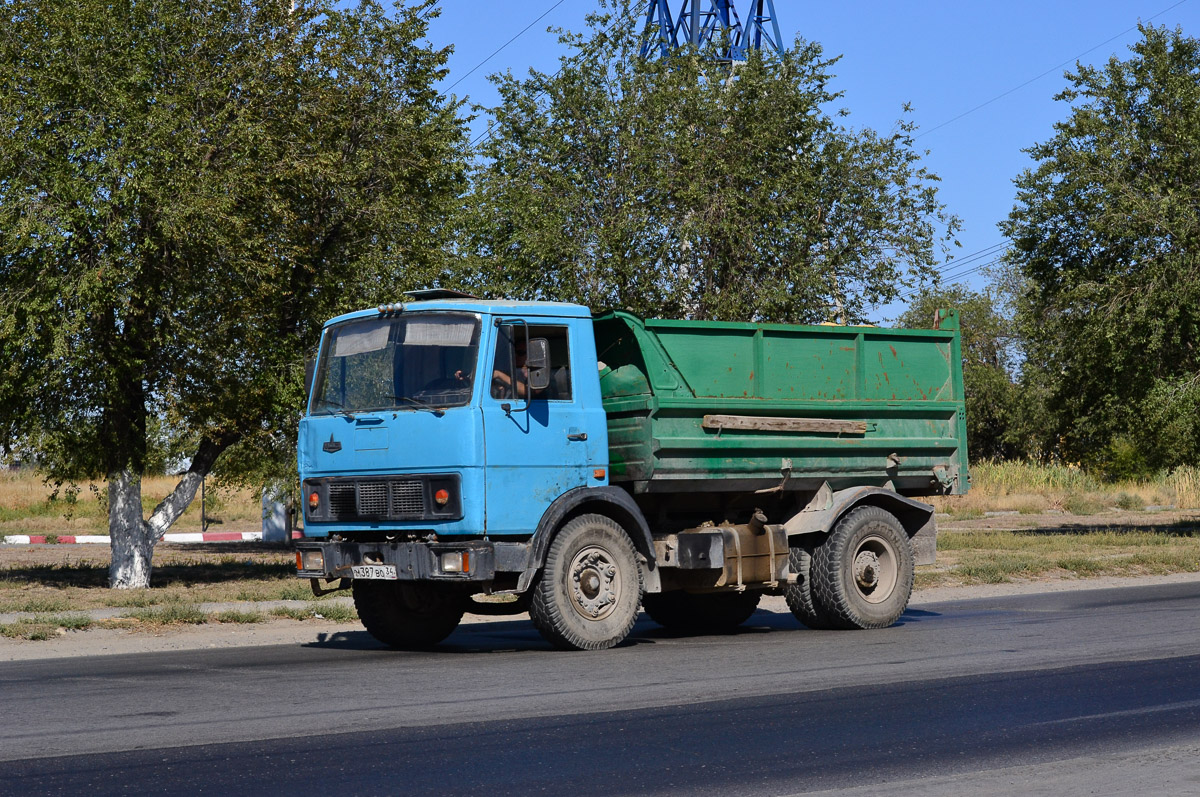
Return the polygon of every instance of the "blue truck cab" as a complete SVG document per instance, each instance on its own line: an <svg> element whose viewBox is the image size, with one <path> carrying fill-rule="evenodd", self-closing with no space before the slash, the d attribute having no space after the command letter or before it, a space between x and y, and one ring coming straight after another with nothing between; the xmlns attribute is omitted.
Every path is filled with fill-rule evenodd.
<svg viewBox="0 0 1200 797"><path fill-rule="evenodd" d="M548 529L592 506L642 531L634 555L643 570L653 557L648 531L629 495L608 484L608 441L590 310L580 305L548 302L498 302L455 297L448 292L426 292L431 298L346 314L327 322L321 339L306 412L299 426L298 459L304 510L304 540L297 545L299 576L326 582L350 579L361 618L374 635L398 647L420 646L439 639L455 627L472 593L526 593L546 556ZM614 600L609 563L602 554L591 563L575 562L573 578L585 581L574 606L590 614L603 615ZM640 600L640 589L625 583L626 602ZM636 573L624 573L625 581L641 580Z"/></svg>

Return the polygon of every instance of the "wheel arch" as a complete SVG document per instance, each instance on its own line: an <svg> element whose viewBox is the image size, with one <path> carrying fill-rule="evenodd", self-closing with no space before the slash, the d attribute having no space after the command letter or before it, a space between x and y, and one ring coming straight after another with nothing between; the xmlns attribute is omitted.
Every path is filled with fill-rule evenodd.
<svg viewBox="0 0 1200 797"><path fill-rule="evenodd" d="M657 584L656 560L650 529L640 509L628 493L618 487L604 486L600 487L578 487L559 496L547 509L540 520L532 540L533 546L529 568L524 571L518 581L517 590L521 592L527 589L533 578L543 567L554 535L571 519L584 514L595 514L607 517L618 523L630 538L636 551L645 561L645 578Z"/></svg>
<svg viewBox="0 0 1200 797"><path fill-rule="evenodd" d="M817 510L800 512L784 524L789 539L810 535L827 535L843 517L859 506L874 506L884 510L895 516L912 542L916 564L931 564L935 561L936 547L936 520L934 507L880 487L857 487L831 493L825 507Z"/></svg>

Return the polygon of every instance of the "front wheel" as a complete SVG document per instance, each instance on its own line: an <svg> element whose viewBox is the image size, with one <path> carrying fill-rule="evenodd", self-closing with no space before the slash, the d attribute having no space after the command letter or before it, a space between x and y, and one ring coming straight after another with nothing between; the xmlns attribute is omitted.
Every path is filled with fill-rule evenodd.
<svg viewBox="0 0 1200 797"><path fill-rule="evenodd" d="M827 614L835 627L851 629L883 628L894 624L906 608L912 590L914 574L914 558L909 538L894 515L878 507L860 505L840 520L824 543L815 549L812 561L814 600Z"/></svg>
<svg viewBox="0 0 1200 797"><path fill-rule="evenodd" d="M632 542L618 523L602 515L589 514L576 517L561 528L552 541L540 580L534 587L530 610L532 621L543 636L561 650L596 650L610 648L618 644L628 635L636 619L642 596L641 574Z"/></svg>
<svg viewBox="0 0 1200 797"><path fill-rule="evenodd" d="M452 633L461 620L467 603L464 596L437 585L391 581L380 581L356 579L351 582L355 607L366 630L379 641L397 649L420 649L432 647Z"/></svg>

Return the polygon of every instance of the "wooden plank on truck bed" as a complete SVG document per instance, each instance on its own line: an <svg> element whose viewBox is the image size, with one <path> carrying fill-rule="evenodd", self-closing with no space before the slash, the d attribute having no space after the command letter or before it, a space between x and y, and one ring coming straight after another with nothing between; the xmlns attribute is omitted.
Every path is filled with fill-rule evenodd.
<svg viewBox="0 0 1200 797"><path fill-rule="evenodd" d="M724 429L758 431L835 433L840 434L865 434L867 430L867 421L812 418L790 418L755 416L723 415L704 415L702 422L702 428L720 430Z"/></svg>

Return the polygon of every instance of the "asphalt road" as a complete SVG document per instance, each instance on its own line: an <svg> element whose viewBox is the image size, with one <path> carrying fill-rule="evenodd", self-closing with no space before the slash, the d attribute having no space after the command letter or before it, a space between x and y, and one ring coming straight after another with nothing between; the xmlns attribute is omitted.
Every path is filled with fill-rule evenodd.
<svg viewBox="0 0 1200 797"><path fill-rule="evenodd" d="M281 793L300 790L354 794L797 794L829 789L861 794L1138 793L1200 794L1200 583L918 604L895 628L871 632L817 632L800 629L788 615L760 612L740 634L715 637L674 637L643 621L621 649L589 654L555 652L541 641L526 620L463 625L437 653L397 653L379 649L364 633L347 633L314 644L19 662L0 664L0 794Z"/></svg>

